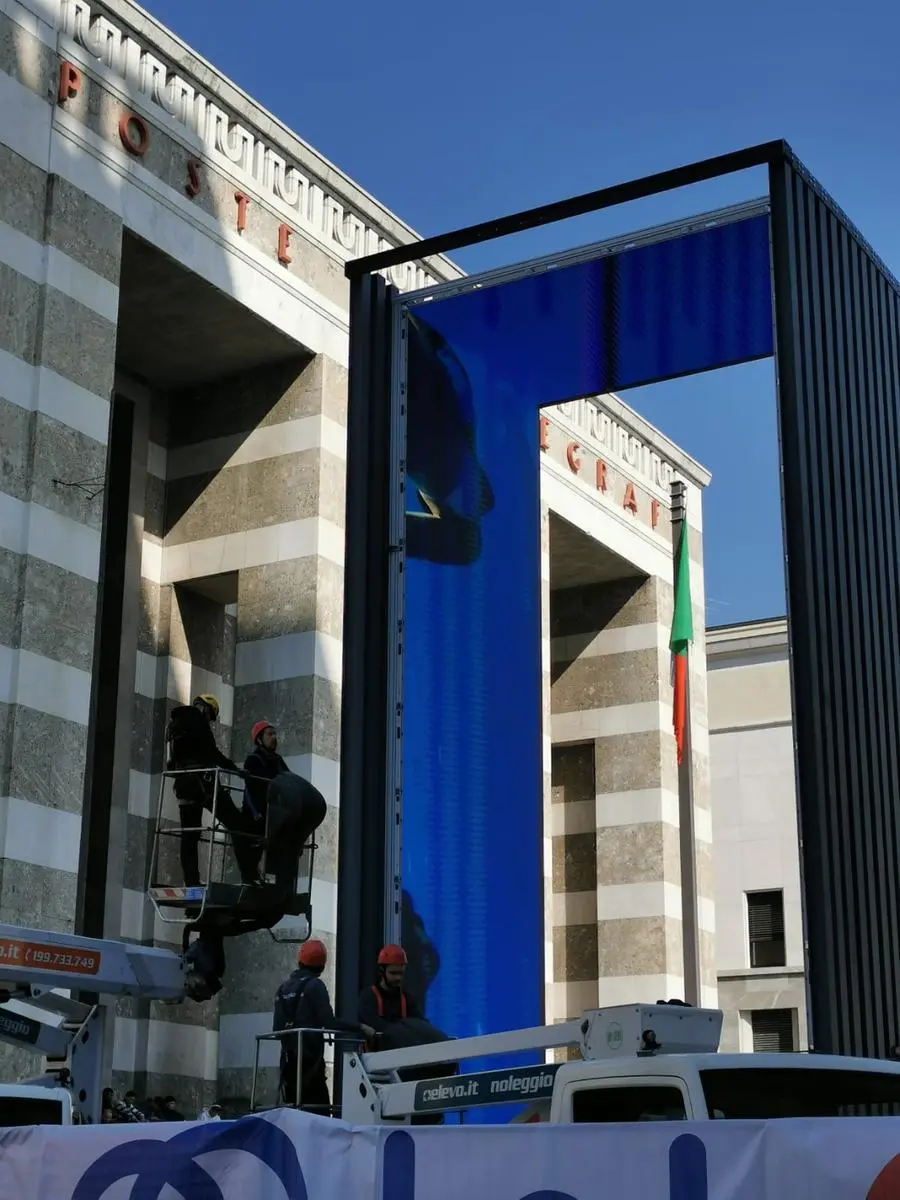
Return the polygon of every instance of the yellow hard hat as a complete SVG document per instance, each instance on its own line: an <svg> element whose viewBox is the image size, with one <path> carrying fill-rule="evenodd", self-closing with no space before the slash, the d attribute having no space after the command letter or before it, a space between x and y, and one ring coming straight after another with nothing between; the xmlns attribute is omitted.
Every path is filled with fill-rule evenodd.
<svg viewBox="0 0 900 1200"><path fill-rule="evenodd" d="M210 707L215 715L218 719L220 708L219 703L216 697L211 694L201 694L196 698L202 701Z"/></svg>

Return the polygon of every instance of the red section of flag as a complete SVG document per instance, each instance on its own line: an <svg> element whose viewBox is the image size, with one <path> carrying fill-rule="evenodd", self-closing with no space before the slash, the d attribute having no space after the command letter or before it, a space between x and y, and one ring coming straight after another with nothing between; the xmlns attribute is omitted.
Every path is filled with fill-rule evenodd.
<svg viewBox="0 0 900 1200"><path fill-rule="evenodd" d="M673 671L674 698L673 703L673 725L676 743L677 761L680 766L683 759L687 713L687 668L688 662L686 653L674 656Z"/></svg>
<svg viewBox="0 0 900 1200"><path fill-rule="evenodd" d="M688 648L693 639L693 629L688 538L688 529L686 520L681 523L675 566L675 600L670 642L670 647L673 657L673 683L674 691L673 714L673 726L676 742L678 764L682 764L687 721Z"/></svg>

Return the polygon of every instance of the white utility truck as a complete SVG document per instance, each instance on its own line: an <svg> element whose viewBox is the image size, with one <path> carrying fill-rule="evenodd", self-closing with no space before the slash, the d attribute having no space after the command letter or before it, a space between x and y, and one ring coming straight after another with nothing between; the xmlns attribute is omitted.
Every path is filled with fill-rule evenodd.
<svg viewBox="0 0 900 1200"><path fill-rule="evenodd" d="M384 1052L343 1054L342 1119L352 1125L417 1123L423 1118L512 1103L527 1106L519 1119L553 1124L878 1115L900 1115L900 1063L810 1054L718 1054L722 1012L669 1004L596 1009L560 1024ZM11 1112L29 1098L40 1123L98 1122L102 1085L104 1010L98 996L129 995L178 1003L190 995L189 972L181 955L164 949L0 925L0 1040L42 1053L46 1073L25 1091L20 1084L0 1087L0 1126L19 1120L3 1120L5 1103ZM540 1061L497 1070L496 1059L511 1055ZM90 988L97 1001L75 1000L70 992ZM547 1061L552 1051L567 1050L566 1062Z"/></svg>
<svg viewBox="0 0 900 1200"><path fill-rule="evenodd" d="M515 1120L556 1124L726 1119L900 1115L900 1064L888 1061L810 1054L718 1054L723 1013L673 1004L623 1006L588 1012L582 1018L559 1024L393 1051L345 1054L341 1116L351 1125L416 1123L416 1118L469 1111L486 1105L525 1104L527 1109ZM527 1056L557 1050L569 1051L569 1061L464 1072L462 1063L508 1055ZM418 1079L404 1082L402 1075L414 1068ZM459 1072L439 1077L451 1063ZM433 1078L420 1078L426 1069Z"/></svg>

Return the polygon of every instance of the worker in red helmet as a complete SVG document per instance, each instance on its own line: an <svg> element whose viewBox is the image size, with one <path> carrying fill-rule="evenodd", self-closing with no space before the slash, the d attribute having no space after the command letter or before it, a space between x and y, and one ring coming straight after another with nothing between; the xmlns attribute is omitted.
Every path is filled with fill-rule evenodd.
<svg viewBox="0 0 900 1200"><path fill-rule="evenodd" d="M327 961L327 948L321 940L312 938L302 944L297 953L297 967L276 992L274 1009L273 1032L281 1032L293 1029L325 1029L358 1034L361 1040L372 1042L376 1037L375 1029L368 1025L348 1022L335 1017L327 987L322 977ZM300 1106L303 1110L330 1116L330 1101L322 1035L304 1034L302 1038L302 1050ZM280 1078L282 1098L285 1104L297 1105L298 1049L298 1035L281 1038Z"/></svg>
<svg viewBox="0 0 900 1200"><path fill-rule="evenodd" d="M359 999L358 1012L359 1021L373 1027L378 1035L377 1049L393 1049L451 1040L426 1019L416 1001L404 988L408 962L407 952L400 945L390 944L383 947L377 957L378 978L376 983L363 991ZM421 1079L442 1078L457 1073L458 1065L448 1063L443 1065L401 1069L398 1074L402 1081L409 1082ZM440 1124L443 1119L441 1114L417 1114L411 1118L412 1124Z"/></svg>
<svg viewBox="0 0 900 1200"><path fill-rule="evenodd" d="M266 720L259 720L253 726L251 732L252 749L245 759L244 770L246 777L245 805L255 820L264 821L267 803L268 783L278 775L289 772L289 768L281 755L277 753L278 744L277 731L273 724Z"/></svg>
<svg viewBox="0 0 900 1200"><path fill-rule="evenodd" d="M410 1019L423 1020L423 1015L416 1002L403 988L408 961L406 953L400 945L390 944L382 948L377 957L378 976L377 982L362 992L359 1002L359 1020L378 1029L381 1023Z"/></svg>
<svg viewBox="0 0 900 1200"><path fill-rule="evenodd" d="M251 729L252 750L244 762L245 784L244 809L257 832L267 838L266 857L266 875L276 875L276 886L283 892L293 894L296 889L296 878L302 847L325 818L327 811L326 799L311 782L292 772L278 750L278 736L274 725L269 720L258 720ZM257 850L257 866L262 855L262 843Z"/></svg>

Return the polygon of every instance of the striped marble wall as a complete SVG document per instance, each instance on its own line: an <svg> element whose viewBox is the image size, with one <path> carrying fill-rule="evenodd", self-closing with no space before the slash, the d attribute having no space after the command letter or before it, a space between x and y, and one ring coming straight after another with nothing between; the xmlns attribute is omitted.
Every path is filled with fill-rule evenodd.
<svg viewBox="0 0 900 1200"><path fill-rule="evenodd" d="M678 775L671 721L672 695L668 644L673 602L671 576L637 576L551 592L551 659L552 796L548 825L552 846L553 1015L557 1019L580 1014L585 1008L684 995ZM692 585L696 639L692 652L692 717L702 999L715 1004L715 952L704 646L704 603L699 501L691 506Z"/></svg>
<svg viewBox="0 0 900 1200"><path fill-rule="evenodd" d="M0 509L0 910L5 921L58 929L70 928L74 913L89 710L110 397L114 373L121 223L118 217L69 182L49 172L50 122L40 136L14 150L15 130L0 136ZM52 48L0 12L0 73L13 71L37 91L54 92L58 65ZM0 1075L33 1069L33 1058L0 1046Z"/></svg>

